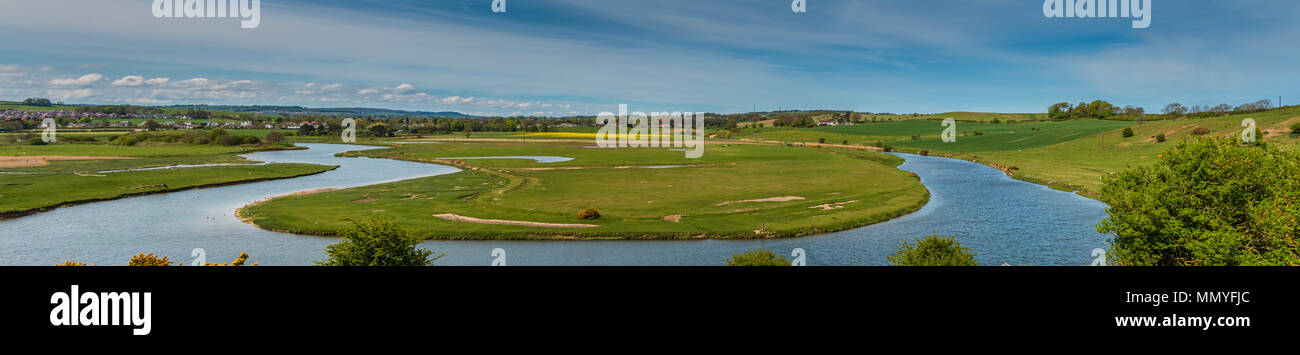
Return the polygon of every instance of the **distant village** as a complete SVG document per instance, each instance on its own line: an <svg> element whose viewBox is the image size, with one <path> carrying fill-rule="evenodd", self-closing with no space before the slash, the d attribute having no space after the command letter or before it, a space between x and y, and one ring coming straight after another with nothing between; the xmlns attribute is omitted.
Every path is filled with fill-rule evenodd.
<svg viewBox="0 0 1300 355"><path fill-rule="evenodd" d="M186 115L146 114L128 114L89 112L78 112L62 110L50 111L38 111L6 110L0 112L0 121L42 121L46 119L53 119L59 122L59 126L67 128L126 128L143 125L143 121L137 124L126 120L153 120L162 126L175 129L194 129L212 127L239 129L298 129L303 125L320 125L313 121L275 123L271 122L239 121L229 121L219 122L211 120L195 120Z"/></svg>

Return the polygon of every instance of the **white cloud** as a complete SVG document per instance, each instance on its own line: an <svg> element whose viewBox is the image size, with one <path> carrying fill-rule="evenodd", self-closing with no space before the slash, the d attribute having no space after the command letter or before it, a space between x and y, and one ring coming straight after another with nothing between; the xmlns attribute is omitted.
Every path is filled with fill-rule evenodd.
<svg viewBox="0 0 1300 355"><path fill-rule="evenodd" d="M50 84L54 86L65 86L82 87L96 83L104 79L103 75L95 73L82 76L76 79L54 79L50 81Z"/></svg>
<svg viewBox="0 0 1300 355"><path fill-rule="evenodd" d="M46 92L46 96L59 101L77 100L86 98L95 95L95 91L91 89L51 89Z"/></svg>
<svg viewBox="0 0 1300 355"><path fill-rule="evenodd" d="M129 87L134 87L142 85L145 79L141 76L133 75L122 77L122 78L113 82L112 85L122 87L122 86Z"/></svg>
<svg viewBox="0 0 1300 355"><path fill-rule="evenodd" d="M295 90L294 93L300 95L311 96L320 95L337 91L343 88L343 84L333 84L321 85L314 82L311 82Z"/></svg>
<svg viewBox="0 0 1300 355"><path fill-rule="evenodd" d="M161 78L154 78L146 80L145 83L151 85L159 85L168 83L170 80L170 78L166 78L165 77Z"/></svg>

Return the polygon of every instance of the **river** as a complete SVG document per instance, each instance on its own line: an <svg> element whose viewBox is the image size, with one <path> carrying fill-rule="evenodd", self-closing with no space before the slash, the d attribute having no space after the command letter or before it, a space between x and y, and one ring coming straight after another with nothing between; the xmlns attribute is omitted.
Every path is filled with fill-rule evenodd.
<svg viewBox="0 0 1300 355"><path fill-rule="evenodd" d="M794 239L768 240L636 241L427 241L421 246L446 255L438 265L490 265L494 248L505 249L506 265L721 265L729 255L757 247L788 255L797 248L805 251L807 265L887 265L898 243L931 234L952 235L979 254L976 259L983 265L1088 265L1093 248L1105 247L1107 236L1097 233L1092 226L1104 218L1106 206L1098 201L1009 178L997 170L979 164L953 159L897 154L908 161L899 168L917 173L932 194L931 202L917 212L886 222L841 232ZM151 252L189 263L195 259L191 251L201 247L208 262L230 262L243 250L263 265L308 265L325 257L324 247L338 241L332 238L287 234L263 230L239 221L232 213L238 208L264 198L317 188L346 188L457 172L455 167L383 159L334 157L335 153L376 147L351 145L303 144L308 150L262 152L246 155L251 160L278 163L310 163L341 166L333 171L305 177L146 196L62 208L30 216L0 222L0 265L54 265L69 259L101 265L123 265L134 253Z"/></svg>

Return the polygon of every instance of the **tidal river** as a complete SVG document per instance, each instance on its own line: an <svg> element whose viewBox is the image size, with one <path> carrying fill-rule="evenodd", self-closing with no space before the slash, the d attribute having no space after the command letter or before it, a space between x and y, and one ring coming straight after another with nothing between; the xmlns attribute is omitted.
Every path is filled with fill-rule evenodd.
<svg viewBox="0 0 1300 355"><path fill-rule="evenodd" d="M721 265L731 254L760 247L788 255L796 248L805 250L807 265L886 265L899 242L932 234L951 235L978 253L982 265L1088 265L1093 248L1105 247L1107 236L1097 233L1093 226L1105 217L1105 204L1087 198L1011 179L994 169L967 161L899 154L908 160L900 169L917 173L932 194L931 202L918 212L891 221L842 232L787 240L745 241L714 240L694 241L428 241L422 246L446 255L438 265L490 266L495 248L506 250L506 265ZM346 188L457 172L453 167L382 159L333 157L335 153L376 147L350 145L304 144L309 150L250 153L247 159L275 163L311 163L341 166L336 170L306 177L147 196L62 208L26 217L0 221L0 265L52 265L71 260L101 265L123 265L134 253L151 252L190 264L195 248L203 249L207 262L230 262L243 250L263 265L309 265L325 257L324 248L337 239L271 232L240 222L233 214L238 207L269 197L318 188Z"/></svg>

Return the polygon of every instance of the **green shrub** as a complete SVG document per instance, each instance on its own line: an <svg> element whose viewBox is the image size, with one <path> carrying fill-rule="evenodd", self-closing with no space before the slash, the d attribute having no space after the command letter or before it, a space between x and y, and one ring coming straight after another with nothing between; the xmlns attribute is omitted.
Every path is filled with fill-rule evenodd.
<svg viewBox="0 0 1300 355"><path fill-rule="evenodd" d="M1241 144L1236 137L1195 137L1162 154L1154 165L1137 167L1103 177L1101 200L1110 205L1107 218L1096 227L1099 232L1115 235L1110 242L1109 262L1116 265L1174 266L1300 265L1300 247L1295 238L1300 232L1300 178L1300 154L1280 150L1272 145Z"/></svg>
<svg viewBox="0 0 1300 355"><path fill-rule="evenodd" d="M271 131L266 134L265 139L267 143L273 144L277 144L283 141L286 135L278 131Z"/></svg>
<svg viewBox="0 0 1300 355"><path fill-rule="evenodd" d="M917 239L915 245L904 242L899 246L895 255L888 258L896 266L978 266L974 258L976 254L964 247L952 237L927 236L922 239Z"/></svg>
<svg viewBox="0 0 1300 355"><path fill-rule="evenodd" d="M578 218L582 220L595 220L601 218L601 214L597 210L593 208L586 208L578 213Z"/></svg>
<svg viewBox="0 0 1300 355"><path fill-rule="evenodd" d="M38 137L32 137L27 140L28 145L46 145L49 144L42 139L43 138Z"/></svg>
<svg viewBox="0 0 1300 355"><path fill-rule="evenodd" d="M1133 137L1135 134L1132 128L1124 128L1122 132L1122 136L1125 138Z"/></svg>
<svg viewBox="0 0 1300 355"><path fill-rule="evenodd" d="M316 263L321 266L432 266L442 255L433 258L433 252L418 247L422 240L403 229L390 217L375 217L359 222L354 221L352 226L340 234L340 242L326 247L327 259Z"/></svg>
<svg viewBox="0 0 1300 355"><path fill-rule="evenodd" d="M1156 141L1162 143L1167 141L1166 137L1163 133L1161 134L1157 134L1155 138L1156 138Z"/></svg>
<svg viewBox="0 0 1300 355"><path fill-rule="evenodd" d="M783 256L780 256L769 250L759 250L755 249L743 253L735 254L726 260L726 266L791 266L791 262Z"/></svg>
<svg viewBox="0 0 1300 355"><path fill-rule="evenodd" d="M1210 129L1203 127L1198 127L1192 131L1193 134L1198 136L1202 136L1211 133Z"/></svg>
<svg viewBox="0 0 1300 355"><path fill-rule="evenodd" d="M1291 125L1291 132L1294 134L1300 134L1300 123L1295 123Z"/></svg>

